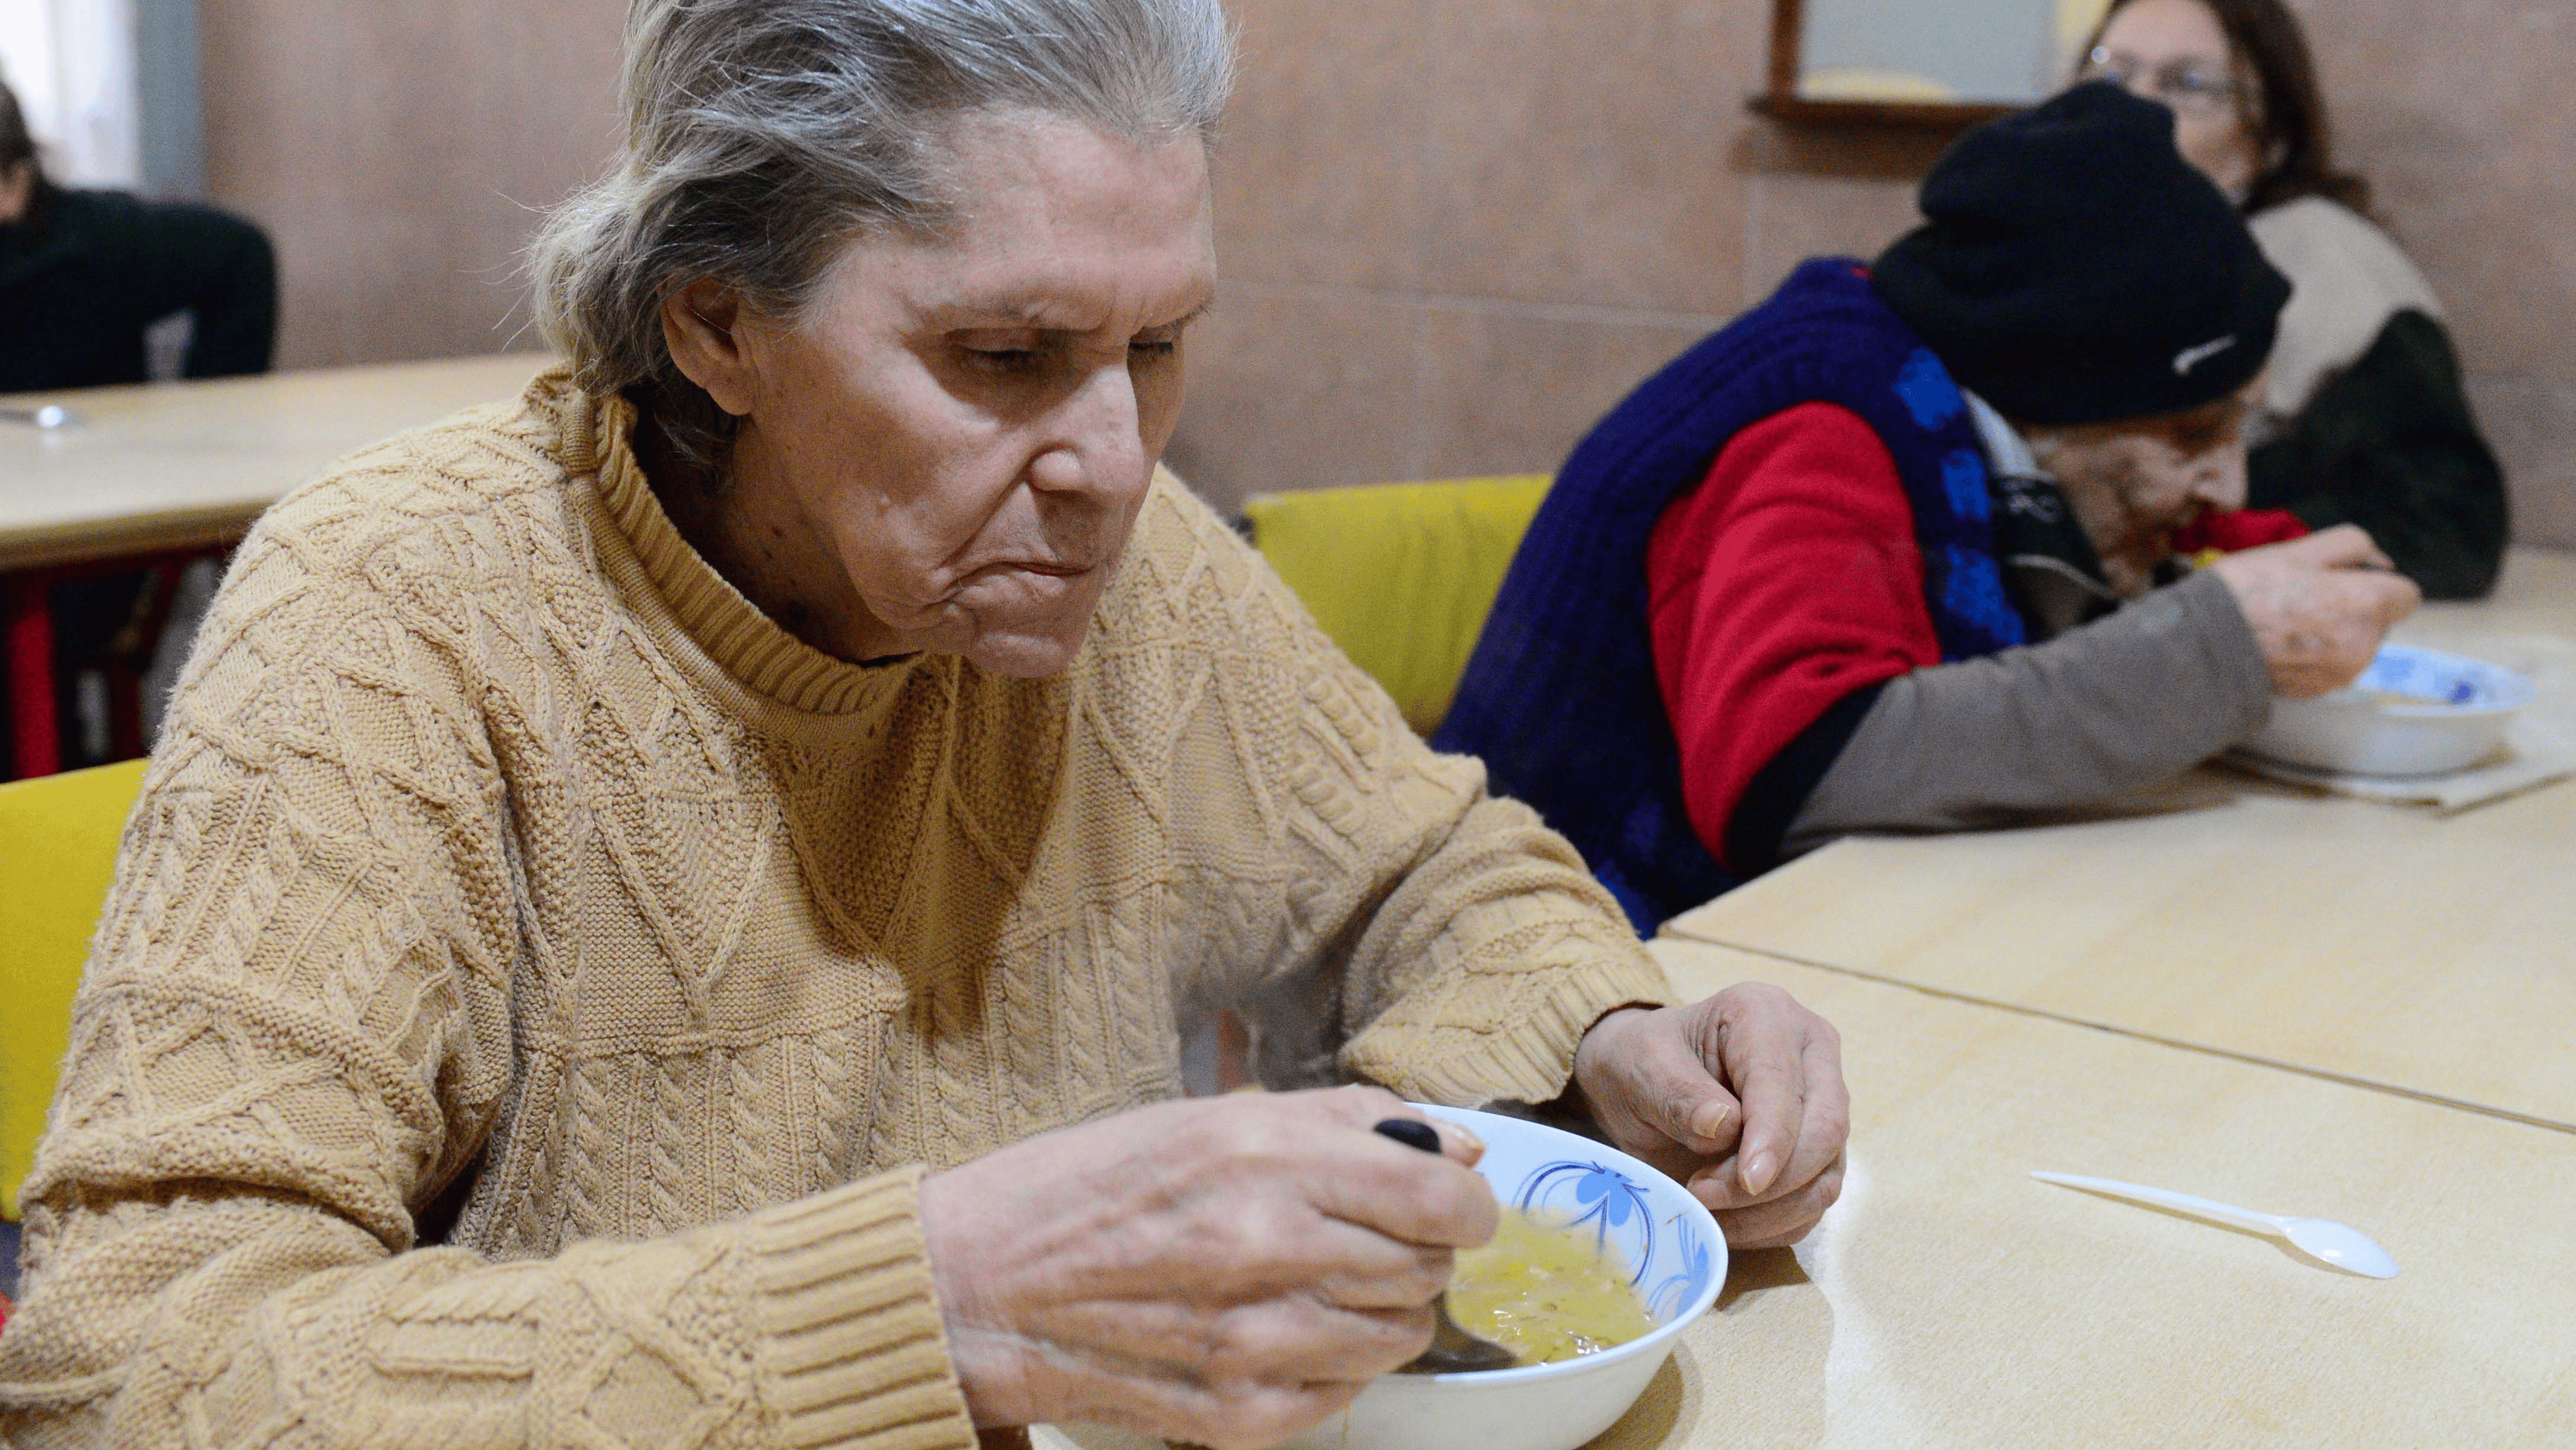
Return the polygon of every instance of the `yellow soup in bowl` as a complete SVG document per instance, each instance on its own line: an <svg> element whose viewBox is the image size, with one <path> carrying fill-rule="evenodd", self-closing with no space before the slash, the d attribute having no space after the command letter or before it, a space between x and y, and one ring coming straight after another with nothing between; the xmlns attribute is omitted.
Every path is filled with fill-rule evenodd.
<svg viewBox="0 0 2576 1450"><path fill-rule="evenodd" d="M1624 1266L1602 1252L1593 1234L1517 1208L1505 1207L1496 1237L1486 1246L1458 1254L1448 1297L1450 1312L1462 1329L1511 1349L1524 1365L1560 1362L1608 1350L1642 1337L1658 1327Z"/></svg>

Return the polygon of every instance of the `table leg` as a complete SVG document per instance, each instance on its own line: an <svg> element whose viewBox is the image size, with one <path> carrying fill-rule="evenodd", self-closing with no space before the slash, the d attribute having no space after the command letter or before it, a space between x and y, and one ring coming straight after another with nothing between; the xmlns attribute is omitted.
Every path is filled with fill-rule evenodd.
<svg viewBox="0 0 2576 1450"><path fill-rule="evenodd" d="M46 575L32 571L7 576L5 597L0 597L0 635L4 635L10 717L11 779L53 774L61 767L53 655L54 644Z"/></svg>
<svg viewBox="0 0 2576 1450"><path fill-rule="evenodd" d="M131 625L132 639L121 635L105 668L109 697L110 740L108 760L117 762L147 755L150 745L143 733L142 682L153 666L187 563L176 559L153 568Z"/></svg>

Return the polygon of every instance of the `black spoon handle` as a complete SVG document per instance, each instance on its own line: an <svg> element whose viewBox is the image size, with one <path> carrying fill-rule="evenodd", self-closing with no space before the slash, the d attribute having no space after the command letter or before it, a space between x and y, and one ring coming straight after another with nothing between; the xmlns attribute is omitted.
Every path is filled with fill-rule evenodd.
<svg viewBox="0 0 2576 1450"><path fill-rule="evenodd" d="M1435 1335L1431 1346L1397 1372L1435 1374L1480 1372L1515 1367L1520 1361L1514 1352L1460 1327L1450 1314L1445 1289L1435 1302ZM1436 1154L1442 1152L1439 1134L1429 1123L1414 1119L1390 1118L1376 1123L1371 1131L1413 1148Z"/></svg>
<svg viewBox="0 0 2576 1450"><path fill-rule="evenodd" d="M1428 1123L1419 1120L1400 1118L1390 1118L1376 1123L1371 1130L1395 1141L1426 1152L1437 1153L1442 1151L1441 1140L1436 1130Z"/></svg>

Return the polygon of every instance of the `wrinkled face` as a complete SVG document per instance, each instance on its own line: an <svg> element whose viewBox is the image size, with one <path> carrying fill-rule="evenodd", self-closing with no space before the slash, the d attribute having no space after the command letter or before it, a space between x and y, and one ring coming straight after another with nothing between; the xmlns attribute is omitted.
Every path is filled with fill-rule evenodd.
<svg viewBox="0 0 2576 1450"><path fill-rule="evenodd" d="M2030 441L2041 465L2057 476L2078 521L2100 556L2108 581L2123 597L2137 597L2154 586L2156 569L2171 555L2173 534L2205 510L2242 508L2246 495L2245 404L2241 395L2184 413L2082 427L2031 430Z"/></svg>
<svg viewBox="0 0 2576 1450"><path fill-rule="evenodd" d="M2164 102L2176 112L2176 141L2182 156L2233 198L2242 200L2265 165L2262 140L2248 118L2260 113L2262 101L2254 73L2234 51L2216 15L2200 0L2133 0L2113 14L2083 72L2087 79L2112 78L2144 98Z"/></svg>
<svg viewBox="0 0 2576 1450"><path fill-rule="evenodd" d="M971 116L956 123L952 152L963 198L957 220L937 239L890 237L860 242L837 264L818 307L794 329L743 328L751 394L717 400L743 415L727 486L776 539L749 541L797 579L788 627L848 659L873 659L920 651L954 652L1000 674L1032 678L1062 669L1079 647L1118 561L1182 402L1182 332L1214 298L1215 274L1205 147L1194 135L1138 145L1059 117L1014 114Z"/></svg>

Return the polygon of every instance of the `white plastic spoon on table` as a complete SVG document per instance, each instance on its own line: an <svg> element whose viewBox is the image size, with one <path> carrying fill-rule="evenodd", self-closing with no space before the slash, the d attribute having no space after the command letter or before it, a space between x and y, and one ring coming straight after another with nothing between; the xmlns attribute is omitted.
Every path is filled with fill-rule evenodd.
<svg viewBox="0 0 2576 1450"><path fill-rule="evenodd" d="M2034 1170L2031 1176L2040 1181L2089 1191L2167 1209L2254 1232L2282 1236L2301 1251L2332 1266L2377 1279L2395 1278L2400 1268L2379 1244L2350 1226L2327 1220L2262 1213L2181 1193L2126 1182Z"/></svg>

